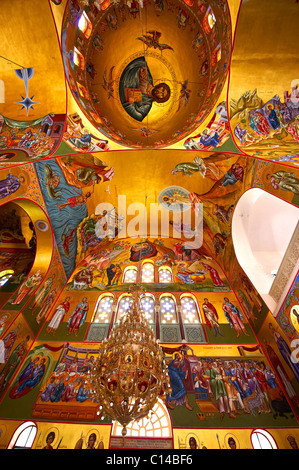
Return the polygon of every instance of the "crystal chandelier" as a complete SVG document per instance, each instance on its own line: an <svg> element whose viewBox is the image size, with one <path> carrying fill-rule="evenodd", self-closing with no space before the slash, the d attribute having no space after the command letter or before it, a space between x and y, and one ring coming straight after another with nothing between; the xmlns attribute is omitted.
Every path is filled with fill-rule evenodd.
<svg viewBox="0 0 299 470"><path fill-rule="evenodd" d="M91 372L91 378L95 386L95 390L99 406L99 411L103 417L107 416L114 421L118 421L123 427L122 432L123 438L127 432L126 426L131 422L147 417L157 401L158 397L170 392L169 379L163 353L148 322L140 305L140 296L146 291L140 286L134 283L129 290L132 296L132 305L111 332L110 336L101 343L99 350L99 355Z"/></svg>

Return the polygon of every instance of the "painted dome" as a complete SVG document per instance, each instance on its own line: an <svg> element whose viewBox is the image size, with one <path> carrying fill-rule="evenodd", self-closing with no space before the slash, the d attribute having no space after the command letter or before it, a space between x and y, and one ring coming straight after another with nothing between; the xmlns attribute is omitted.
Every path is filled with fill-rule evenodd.
<svg viewBox="0 0 299 470"><path fill-rule="evenodd" d="M66 7L62 30L62 48L65 71L73 95L81 110L92 124L105 135L114 141L128 147L139 148L160 148L174 144L194 131L209 114L217 102L227 76L231 47L231 25L229 9L225 0L220 0L210 5L207 1L180 0L130 1L124 2L106 0L94 3L92 9L83 2L70 2Z"/></svg>

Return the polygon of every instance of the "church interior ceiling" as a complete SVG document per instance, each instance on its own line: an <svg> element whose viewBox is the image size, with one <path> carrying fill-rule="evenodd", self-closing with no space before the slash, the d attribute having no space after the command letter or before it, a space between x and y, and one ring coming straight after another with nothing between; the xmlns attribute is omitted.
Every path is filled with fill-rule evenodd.
<svg viewBox="0 0 299 470"><path fill-rule="evenodd" d="M38 422L39 434L33 447L46 449L51 432L53 448L87 448L91 434L101 448L118 448L120 438L113 423L97 414L98 404L85 384L87 369L98 352L98 346L109 334L121 305L129 305L128 285L136 280L146 287L149 319L164 352L168 366L188 370L179 390L184 399L163 397L170 431L155 441L156 448L187 449L193 439L198 448L229 448L230 437L238 448L252 448L251 429L268 429L279 448L290 448L293 437L299 439L299 367L290 360L290 344L299 337L298 275L275 316L239 264L232 239L232 222L236 205L244 193L256 187L298 208L299 202L299 92L297 37L299 6L294 0L196 0L29 0L25 12L23 2L2 0L0 19L1 54L0 97L0 339L5 346L5 358L0 363L0 448L6 448L21 419ZM268 377L265 387L259 394L253 381L230 396L230 411L209 384L214 371L225 375L237 370L254 377ZM238 312L236 322L229 316L227 304ZM216 309L212 320L206 310L208 303ZM137 445L133 438L127 446Z"/></svg>

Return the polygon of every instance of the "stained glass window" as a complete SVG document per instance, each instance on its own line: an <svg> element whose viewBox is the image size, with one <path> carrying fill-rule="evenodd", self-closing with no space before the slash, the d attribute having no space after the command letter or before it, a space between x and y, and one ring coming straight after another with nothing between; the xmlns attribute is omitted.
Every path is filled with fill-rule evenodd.
<svg viewBox="0 0 299 470"><path fill-rule="evenodd" d="M171 268L167 267L160 267L158 271L159 281L159 283L173 283L173 277Z"/></svg>
<svg viewBox="0 0 299 470"><path fill-rule="evenodd" d="M87 15L85 11L83 11L83 12L79 19L78 24L79 29L81 30L87 39L90 37L92 30L92 24Z"/></svg>
<svg viewBox="0 0 299 470"><path fill-rule="evenodd" d="M141 282L144 283L153 283L154 281L154 264L150 262L147 262L142 265Z"/></svg>
<svg viewBox="0 0 299 470"><path fill-rule="evenodd" d="M114 300L113 296L109 295L103 295L99 300L96 308L93 322L96 323L110 323L113 311L113 304Z"/></svg>
<svg viewBox="0 0 299 470"><path fill-rule="evenodd" d="M137 422L136 421L132 422L127 425L127 436L130 437L165 437L163 438L171 437L171 424L169 416L165 406L159 398L157 402L150 413L150 418L143 418ZM116 436L120 436L122 432L122 426L118 422L114 422L114 426L113 428L112 435Z"/></svg>
<svg viewBox="0 0 299 470"><path fill-rule="evenodd" d="M137 268L133 266L128 266L124 271L123 282L126 283L132 283L136 282L137 278Z"/></svg>
<svg viewBox="0 0 299 470"><path fill-rule="evenodd" d="M167 295L160 298L160 322L163 324L176 324L178 323L177 312L176 303L173 297L169 295Z"/></svg>
<svg viewBox="0 0 299 470"><path fill-rule="evenodd" d="M132 299L131 295L123 295L120 299L118 303L117 310L116 318L116 322L118 323L121 317L125 314L132 304Z"/></svg>
<svg viewBox="0 0 299 470"><path fill-rule="evenodd" d="M153 295L147 293L142 296L140 300L141 306L144 311L144 314L149 323L154 323L155 321L155 299Z"/></svg>
<svg viewBox="0 0 299 470"><path fill-rule="evenodd" d="M182 322L185 324L199 324L199 318L197 305L195 300L192 295L181 296L181 310Z"/></svg>

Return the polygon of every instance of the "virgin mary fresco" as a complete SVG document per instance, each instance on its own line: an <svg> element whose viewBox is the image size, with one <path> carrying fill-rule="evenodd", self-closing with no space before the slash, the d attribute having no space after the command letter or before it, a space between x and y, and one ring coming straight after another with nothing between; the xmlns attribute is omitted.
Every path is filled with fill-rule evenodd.
<svg viewBox="0 0 299 470"><path fill-rule="evenodd" d="M152 102L162 103L166 102L170 97L170 87L165 83L160 83L154 86L152 76L146 62L145 57L142 56L133 60L127 65L122 74L120 79L119 90L120 99L123 107L128 114L134 119L141 122L148 114L152 107Z"/></svg>

